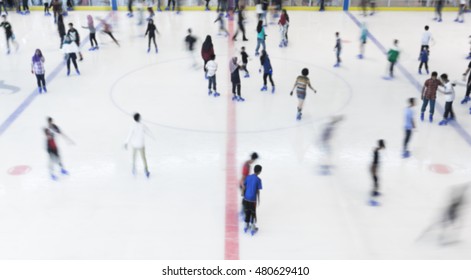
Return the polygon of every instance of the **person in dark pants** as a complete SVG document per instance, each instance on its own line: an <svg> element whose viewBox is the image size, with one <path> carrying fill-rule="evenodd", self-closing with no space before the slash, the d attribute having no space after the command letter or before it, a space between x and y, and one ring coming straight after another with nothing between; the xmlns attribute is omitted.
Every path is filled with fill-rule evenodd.
<svg viewBox="0 0 471 280"><path fill-rule="evenodd" d="M38 88L38 92L41 94L44 89L44 92L47 92L46 86L45 75L45 70L44 65L45 59L40 49L36 49L34 56L32 58L31 72L36 76Z"/></svg>
<svg viewBox="0 0 471 280"><path fill-rule="evenodd" d="M465 104L469 102L471 100L470 96L471 90L471 73L468 77L467 83L466 86L466 91L465 96L461 102L461 104ZM466 80L466 77L471 70L471 61L468 65L468 67L463 75L463 80Z"/></svg>
<svg viewBox="0 0 471 280"><path fill-rule="evenodd" d="M166 8L164 9L167 11L171 10L170 9L170 5L172 5L172 11L176 10L175 9L175 0L168 0L168 3Z"/></svg>
<svg viewBox="0 0 471 280"><path fill-rule="evenodd" d="M338 32L335 33L336 39L336 45L335 43L334 49L336 53L336 60L337 60L335 65L333 66L335 67L339 67L341 62L340 56L342 47L341 39Z"/></svg>
<svg viewBox="0 0 471 280"><path fill-rule="evenodd" d="M258 230L256 226L257 219L256 212L256 208L257 204L260 204L260 191L262 188L262 182L259 176L262 170L262 166L256 165L254 168L254 174L247 176L242 190L243 198L243 206L245 213L245 223L244 232L248 233L249 229L253 236Z"/></svg>
<svg viewBox="0 0 471 280"><path fill-rule="evenodd" d="M28 14L30 13L29 9L28 0L23 0L23 14Z"/></svg>
<svg viewBox="0 0 471 280"><path fill-rule="evenodd" d="M6 0L0 0L0 14L2 14L2 6L3 8L3 9L6 15L8 15L8 12L6 8L6 3L5 5Z"/></svg>
<svg viewBox="0 0 471 280"><path fill-rule="evenodd" d="M210 0L205 0L206 4L205 5L205 9L206 11L210 11L210 9L209 4Z"/></svg>
<svg viewBox="0 0 471 280"><path fill-rule="evenodd" d="M390 61L389 73L389 77L384 78L387 79L392 79L394 76L394 72L393 74L395 64L396 64L399 57L399 53L400 53L398 46L398 40L396 39L395 38L393 47L388 51L387 56L389 63Z"/></svg>
<svg viewBox="0 0 471 280"><path fill-rule="evenodd" d="M79 60L82 61L83 59L82 53L79 51L80 45L80 36L78 32L74 27L72 23L70 23L68 24L69 28L67 32L67 34L75 43L77 45L78 51L77 51L79 55Z"/></svg>
<svg viewBox="0 0 471 280"><path fill-rule="evenodd" d="M153 41L153 45L154 43L156 54L158 51L158 50L155 38L156 36L156 31L158 34L158 31L152 19L149 19L147 29L145 35L149 34L148 43L148 48L147 52L150 52L151 45L151 41Z"/></svg>
<svg viewBox="0 0 471 280"><path fill-rule="evenodd" d="M64 40L64 38L66 34L65 27L63 19L63 15L61 14L59 14L57 18L57 23L58 31L60 38L61 42L60 43L60 48L62 48Z"/></svg>
<svg viewBox="0 0 471 280"><path fill-rule="evenodd" d="M380 139L379 141L378 139L378 146L374 148L373 155L373 161L370 168L370 172L373 180L373 189L370 194L370 198L369 203L372 206L377 206L380 204L374 199L382 194L379 191L379 184L378 171L380 163L380 151L384 149L385 149L385 144L384 140Z"/></svg>
<svg viewBox="0 0 471 280"><path fill-rule="evenodd" d="M245 11L244 13L245 8L242 6L239 11L238 18L238 27L232 39L235 41L240 30L242 33L243 37L243 41L248 41L248 39L246 38L244 22L245 18Z"/></svg>
<svg viewBox="0 0 471 280"><path fill-rule="evenodd" d="M426 47L424 46L421 51L419 59L420 61L418 73L421 74L422 74L422 66L425 65L426 73L429 74L428 62L429 54L429 53Z"/></svg>
<svg viewBox="0 0 471 280"><path fill-rule="evenodd" d="M438 87L442 85L442 83L437 79L438 75L437 72L432 72L431 78L425 81L422 91L422 96L421 96L423 101L421 109L421 115L420 117L421 121L424 121L424 114L426 110L428 103L430 103L429 117L429 121L433 123L433 117L436 99L436 94Z"/></svg>
<svg viewBox="0 0 471 280"><path fill-rule="evenodd" d="M129 17L133 17L133 11L132 7L133 3L133 0L128 0L128 11L127 16Z"/></svg>
<svg viewBox="0 0 471 280"><path fill-rule="evenodd" d="M206 78L206 73L207 71L205 67L207 63L214 54L214 50L211 36L209 35L207 35L205 40L203 43L201 51L201 54L204 61L204 65L203 68L205 72L205 76Z"/></svg>
<svg viewBox="0 0 471 280"><path fill-rule="evenodd" d="M445 107L444 117L443 120L438 124L442 126L447 125L449 121L451 121L455 119L455 115L453 111L452 104L454 100L455 97L454 86L448 79L448 78L447 74L442 74L440 77L444 90L442 91L445 95L445 102L446 100Z"/></svg>
<svg viewBox="0 0 471 280"><path fill-rule="evenodd" d="M403 147L403 155L402 153L403 158L407 158L410 157L410 152L408 149L408 145L410 141L412 134L412 130L415 129L414 114L413 110L412 109L415 105L415 99L413 98L409 98L408 100L409 106L405 109L404 113L405 121L405 135Z"/></svg>
<svg viewBox="0 0 471 280"><path fill-rule="evenodd" d="M248 57L249 57L245 50L245 47L241 47L241 53L242 63L241 70L245 71L245 75L244 78L249 78L250 76L249 72L247 68L248 62Z"/></svg>
<svg viewBox="0 0 471 280"><path fill-rule="evenodd" d="M70 74L70 63L72 62L75 68L77 74L80 75L80 72L78 68L77 61L76 62L77 58L76 52L78 52L78 48L74 41L69 34L66 34L64 40L63 49L66 55L67 61L67 76L71 75Z"/></svg>
<svg viewBox="0 0 471 280"><path fill-rule="evenodd" d="M320 7L319 11L325 11L325 0L320 0Z"/></svg>
<svg viewBox="0 0 471 280"><path fill-rule="evenodd" d="M433 20L440 22L442 22L442 10L444 2L443 1L445 0L436 0L435 2L436 6L435 13L436 15L434 19Z"/></svg>
<svg viewBox="0 0 471 280"><path fill-rule="evenodd" d="M232 90L233 96L232 100L235 101L245 101L245 99L241 97L241 82L239 72L240 66L239 66L237 61L237 57L233 57L230 63L230 69L232 86Z"/></svg>
<svg viewBox="0 0 471 280"><path fill-rule="evenodd" d="M15 46L16 50L18 50L19 45L18 44L15 40L15 37L12 29L12 25L7 21L6 16L7 15L2 15L3 20L1 24L0 22L0 27L2 27L4 28L6 37L7 53L8 55L10 52L10 40Z"/></svg>
<svg viewBox="0 0 471 280"><path fill-rule="evenodd" d="M275 91L275 86L272 78L272 74L273 72L270 60L268 55L264 49L261 54L260 59L261 67L263 67L263 82L264 84L260 91L267 91L267 78L269 78L272 86L272 93L276 92Z"/></svg>

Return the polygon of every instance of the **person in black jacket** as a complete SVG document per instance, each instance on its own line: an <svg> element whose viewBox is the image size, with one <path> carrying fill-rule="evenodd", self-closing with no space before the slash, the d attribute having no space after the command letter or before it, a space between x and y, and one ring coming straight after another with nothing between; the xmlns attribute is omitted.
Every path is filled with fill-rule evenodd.
<svg viewBox="0 0 471 280"><path fill-rule="evenodd" d="M146 31L145 36L148 35L148 48L147 52L150 52L151 44L151 42L152 40L155 47L156 53L158 52L158 49L155 38L156 36L156 31L158 34L158 31L152 19L151 18L148 22L147 30Z"/></svg>
<svg viewBox="0 0 471 280"><path fill-rule="evenodd" d="M80 36L77 30L74 28L72 23L69 23L68 25L69 27L69 31L68 29L67 34L77 46L79 49L80 47ZM82 53L80 51L78 52L79 56L79 61L82 61L83 59Z"/></svg>

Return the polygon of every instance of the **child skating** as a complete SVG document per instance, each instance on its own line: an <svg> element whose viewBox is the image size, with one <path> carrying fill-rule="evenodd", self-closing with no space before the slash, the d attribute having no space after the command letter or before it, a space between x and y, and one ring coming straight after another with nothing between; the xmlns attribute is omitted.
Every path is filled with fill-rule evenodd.
<svg viewBox="0 0 471 280"><path fill-rule="evenodd" d="M82 26L82 28L88 29L90 33L89 32L89 37L91 45L91 48L88 50L91 51L97 50L99 49L98 44L96 38L96 27L95 27L93 19L91 15L87 15L87 26Z"/></svg>
<svg viewBox="0 0 471 280"><path fill-rule="evenodd" d="M242 47L241 50L240 54L241 54L242 63L241 70L245 71L244 79L245 78L249 78L250 76L249 72L247 68L248 64L248 57L249 57L245 50L245 47Z"/></svg>
<svg viewBox="0 0 471 280"><path fill-rule="evenodd" d="M262 188L262 182L259 176L262 170L262 166L256 165L254 168L254 174L248 176L245 180L242 192L243 194L243 206L245 213L245 223L244 232L246 233L250 231L251 235L257 233L258 229L256 225L257 220L256 211L257 204L260 204L260 191Z"/></svg>
<svg viewBox="0 0 471 280"><path fill-rule="evenodd" d="M10 54L10 40L14 46L16 46L15 47L17 51L19 46L18 44L15 40L15 38L14 33L13 33L11 24L7 21L6 16L7 15L2 15L3 20L1 24L0 22L0 27L3 27L5 31L6 39L7 50L7 54Z"/></svg>
<svg viewBox="0 0 471 280"><path fill-rule="evenodd" d="M358 56L359 59L363 59L364 57L365 46L367 42L368 33L368 29L367 28L366 23L362 23L361 29L360 40L360 53Z"/></svg>
<svg viewBox="0 0 471 280"><path fill-rule="evenodd" d="M292 90L290 93L291 97L293 94L293 92L296 88L297 99L298 97L297 115L296 119L301 121L302 115L302 111L305 98L306 98L307 88L308 86L315 93L317 92L311 85L310 81L308 77L309 73L309 69L305 68L303 69L302 70L301 75L297 77L296 81Z"/></svg>
<svg viewBox="0 0 471 280"><path fill-rule="evenodd" d="M217 97L221 95L217 92L216 79L216 73L218 66L216 62L215 61L216 56L212 55L211 59L208 62L205 67L207 71L208 83L208 95L216 97ZM213 88L214 92L212 92L211 88Z"/></svg>
<svg viewBox="0 0 471 280"><path fill-rule="evenodd" d="M31 72L36 76L39 94L41 94L44 90L45 94L47 91L46 87L45 74L45 69L44 67L45 59L40 49L36 49L34 56L32 57L32 61Z"/></svg>
<svg viewBox="0 0 471 280"><path fill-rule="evenodd" d="M147 36L148 34L148 47L147 52L149 53L151 49L151 41L152 41L155 47L155 52L158 53L158 48L157 46L155 36L156 38L156 33L158 33L158 31L152 19L149 19L148 21L148 25L144 36Z"/></svg>
<svg viewBox="0 0 471 280"><path fill-rule="evenodd" d="M383 79L389 80L394 78L394 67L398 60L400 52L398 46L398 42L399 42L396 38L393 43L393 45L389 50L387 54L387 58L390 64L389 69L389 76L388 76Z"/></svg>
<svg viewBox="0 0 471 280"><path fill-rule="evenodd" d="M267 77L268 77L272 86L272 88L271 92L274 93L275 91L275 87L272 76L273 72L273 71L269 57L265 50L263 50L261 55L260 58L261 68L263 68L263 82L264 84L260 91L267 91ZM261 69L258 71L261 72Z"/></svg>
<svg viewBox="0 0 471 280"><path fill-rule="evenodd" d="M241 96L241 83L240 76L239 72L240 66L238 63L237 57L233 57L230 62L230 71L231 75L232 91L233 95L232 100L234 101L238 101L242 102L246 100Z"/></svg>
<svg viewBox="0 0 471 280"><path fill-rule="evenodd" d="M429 58L429 52L427 48L425 47L423 47L421 52L420 55L419 60L420 62L418 72L421 76L422 72L422 66L425 65L425 69L427 74L429 74L428 62Z"/></svg>
<svg viewBox="0 0 471 280"><path fill-rule="evenodd" d="M455 96L453 85L448 79L448 75L443 73L440 77L441 81L443 85L443 90L439 90L445 95L445 108L443 120L439 123L440 126L444 126L455 119L455 114L454 114L452 106Z"/></svg>
<svg viewBox="0 0 471 280"><path fill-rule="evenodd" d="M219 21L219 29L218 34L219 36L223 36L227 37L229 34L225 26L225 22L224 15L223 13L219 13L218 16L214 22L215 23Z"/></svg>

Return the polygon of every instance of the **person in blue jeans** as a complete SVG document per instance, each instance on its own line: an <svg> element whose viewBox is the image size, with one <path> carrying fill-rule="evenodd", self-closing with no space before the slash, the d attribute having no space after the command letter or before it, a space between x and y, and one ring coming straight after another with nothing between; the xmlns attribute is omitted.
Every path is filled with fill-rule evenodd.
<svg viewBox="0 0 471 280"><path fill-rule="evenodd" d="M254 174L250 175L245 179L245 183L242 190L243 198L243 206L245 213L245 221L246 225L244 228L244 232L247 233L250 229L251 235L255 234L258 230L255 224L257 220L256 213L256 208L257 204L260 204L260 191L262 188L262 182L259 176L262 170L262 166L256 165L254 168Z"/></svg>
<svg viewBox="0 0 471 280"><path fill-rule="evenodd" d="M421 113L420 117L421 121L424 121L424 115L428 105L430 102L429 117L429 121L433 123L433 117L434 111L437 92L438 86L442 86L443 85L439 79L438 78L438 73L436 72L432 72L431 78L430 78L426 80L422 89L422 93L421 97L423 101L421 109Z"/></svg>
<svg viewBox="0 0 471 280"><path fill-rule="evenodd" d="M275 86L272 78L272 74L273 72L270 60L268 55L264 49L260 57L261 67L259 72L261 72L261 68L263 67L263 80L264 84L262 88L261 87L261 91L267 91L267 78L269 78L272 86L272 93L276 92L275 91Z"/></svg>
<svg viewBox="0 0 471 280"><path fill-rule="evenodd" d="M423 46L420 54L419 61L420 61L418 73L421 74L422 74L422 66L425 65L426 73L429 74L428 62L429 56L429 52L427 47Z"/></svg>
<svg viewBox="0 0 471 280"><path fill-rule="evenodd" d="M265 31L263 25L263 21L261 20L259 20L256 30L257 30L257 44L255 52L256 57L257 56L259 55L259 50L261 44L263 46L263 50L266 50L265 38L266 36Z"/></svg>
<svg viewBox="0 0 471 280"><path fill-rule="evenodd" d="M409 98L408 100L409 106L405 109L404 113L405 119L405 127L404 125L405 131L405 136L403 150L403 158L407 158L410 157L410 151L408 151L408 145L410 141L412 135L412 131L415 127L414 117L414 113L412 109L415 105L415 99L413 98Z"/></svg>

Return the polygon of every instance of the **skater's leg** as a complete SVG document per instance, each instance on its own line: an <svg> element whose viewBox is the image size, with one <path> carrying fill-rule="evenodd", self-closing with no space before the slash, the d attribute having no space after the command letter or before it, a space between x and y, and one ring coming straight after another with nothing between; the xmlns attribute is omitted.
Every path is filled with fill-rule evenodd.
<svg viewBox="0 0 471 280"><path fill-rule="evenodd" d="M67 59L67 64L66 62L67 66L67 71L70 72L70 63L72 59L71 54L66 55L68 56Z"/></svg>
<svg viewBox="0 0 471 280"><path fill-rule="evenodd" d="M41 84L40 75L36 74L35 76L36 76L37 81L37 85L40 89L41 88Z"/></svg>
<svg viewBox="0 0 471 280"><path fill-rule="evenodd" d="M405 153L407 150L408 144L410 140L412 132L412 130L408 129L406 129L405 132L405 136L403 150Z"/></svg>
<svg viewBox="0 0 471 280"><path fill-rule="evenodd" d="M371 173L373 181L373 189L371 195L373 196L377 196L379 193L379 182L377 174L377 165L373 164L371 168Z"/></svg>
<svg viewBox="0 0 471 280"><path fill-rule="evenodd" d="M276 86L274 84L274 82L272 78L272 74L268 74L269 79L272 86L272 87ZM266 85L266 82L265 83Z"/></svg>
<svg viewBox="0 0 471 280"><path fill-rule="evenodd" d="M268 73L264 73L263 76L263 81L265 88L267 84L267 78L269 74Z"/></svg>
<svg viewBox="0 0 471 280"><path fill-rule="evenodd" d="M451 102L446 102L445 105L444 119L446 120L450 114L451 104Z"/></svg>
<svg viewBox="0 0 471 280"><path fill-rule="evenodd" d="M148 167L145 151L145 147L140 149L139 150L143 163L144 167L146 172L148 172Z"/></svg>
<svg viewBox="0 0 471 280"><path fill-rule="evenodd" d="M78 71L78 67L76 59L77 57L75 53L71 54L69 54L70 58L71 56L72 62L76 70Z"/></svg>
<svg viewBox="0 0 471 280"><path fill-rule="evenodd" d="M420 72L423 66L424 62L421 61L419 65L419 72Z"/></svg>
<svg viewBox="0 0 471 280"><path fill-rule="evenodd" d="M429 72L428 63L428 62L423 63L425 64L425 69L427 73Z"/></svg>
<svg viewBox="0 0 471 280"><path fill-rule="evenodd" d="M148 50L150 50L152 37L153 36L149 35L148 40Z"/></svg>
<svg viewBox="0 0 471 280"><path fill-rule="evenodd" d="M430 108L429 112L431 116L432 115L434 114L435 105L435 101L436 100L432 99L430 101Z"/></svg>
<svg viewBox="0 0 471 280"><path fill-rule="evenodd" d="M450 102L450 110L449 108L450 112L450 115L451 119L455 119L455 116L452 105L453 102Z"/></svg>
<svg viewBox="0 0 471 280"><path fill-rule="evenodd" d="M214 91L217 91L216 84L216 73L213 77L213 87Z"/></svg>
<svg viewBox="0 0 471 280"><path fill-rule="evenodd" d="M137 150L139 149L133 148L132 159L132 172L135 173L135 163L137 154Z"/></svg>
<svg viewBox="0 0 471 280"><path fill-rule="evenodd" d="M427 106L429 102L429 99L425 98L423 98L423 101L421 109L421 113L424 113L426 110ZM431 99L430 101L432 101Z"/></svg>
<svg viewBox="0 0 471 280"><path fill-rule="evenodd" d="M237 85L237 94L240 98L241 96L241 85L239 82Z"/></svg>

